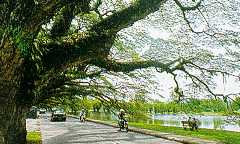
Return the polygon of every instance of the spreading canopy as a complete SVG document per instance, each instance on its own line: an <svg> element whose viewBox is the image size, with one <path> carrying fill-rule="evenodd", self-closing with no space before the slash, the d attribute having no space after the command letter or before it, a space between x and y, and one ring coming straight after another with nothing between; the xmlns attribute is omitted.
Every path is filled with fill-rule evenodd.
<svg viewBox="0 0 240 144"><path fill-rule="evenodd" d="M19 98L26 102L32 104L54 96L61 88L64 92L67 83L79 78L93 77L107 71L120 72L129 72L139 69L151 67L155 68L158 73L166 72L171 74L176 84L175 92L179 93L179 84L177 80L178 75L187 75L196 87L200 86L206 89L212 95L217 96L209 86L209 77L214 73L220 73L237 77L239 73L239 50L234 48L239 46L239 32L234 29L224 29L223 25L219 24L219 17L223 13L222 9L227 10L226 16L231 15L231 20L226 17L221 22L235 22L234 27L239 28L238 19L233 17L235 11L239 14L238 7L239 3L234 1L212 1L210 2L202 0L194 1L166 0L136 0L132 1L108 0L86 0L82 1L74 0L67 1L63 0L45 1L38 0L18 1L19 0L11 1L6 0L1 3L1 16L0 20L1 44L1 76L2 82L14 81L19 82L18 86L26 93L26 96ZM213 49L220 46L225 48L227 56L223 56L215 54L209 48ZM87 73L87 68L92 65L99 67L94 73ZM171 31L175 33L169 38L164 30ZM13 76L19 71L24 74L16 78ZM20 68L16 70L10 68L17 64ZM0 98L8 99L9 95L3 94ZM161 33L166 35L162 37L152 37L157 34L161 35ZM200 70L200 75L194 74ZM74 77L68 73L74 73ZM161 32L152 32L156 30ZM117 53L117 57L113 56ZM211 20L216 15L215 19ZM139 53L139 50L144 51Z"/></svg>

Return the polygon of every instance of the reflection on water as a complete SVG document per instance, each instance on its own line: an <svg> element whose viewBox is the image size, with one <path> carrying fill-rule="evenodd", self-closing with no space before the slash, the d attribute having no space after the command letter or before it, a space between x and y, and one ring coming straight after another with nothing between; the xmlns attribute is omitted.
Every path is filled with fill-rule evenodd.
<svg viewBox="0 0 240 144"><path fill-rule="evenodd" d="M232 131L236 131L240 132L240 126L238 121L238 123L232 122L232 123L226 120L229 118L226 116L208 116L194 115L190 116L197 118L200 122L199 128L216 129L227 130ZM154 115L153 119L163 121L163 125L166 126L174 126L181 127L181 121L183 120L187 120L187 116L183 115L169 115L158 114Z"/></svg>
<svg viewBox="0 0 240 144"><path fill-rule="evenodd" d="M211 129L222 130L235 131L240 132L240 123L239 119L238 122L233 122L227 121L228 117L226 116L209 116L195 115L191 115L191 117L193 117L197 118L200 122L199 128L204 128ZM142 122L148 124L157 124L165 126L171 126L182 127L181 121L183 120L187 120L189 116L185 115L167 114L155 114L148 118L145 117L129 118L130 123L131 122ZM117 118L116 115L103 113L90 113L90 117L102 120L115 120L116 122Z"/></svg>

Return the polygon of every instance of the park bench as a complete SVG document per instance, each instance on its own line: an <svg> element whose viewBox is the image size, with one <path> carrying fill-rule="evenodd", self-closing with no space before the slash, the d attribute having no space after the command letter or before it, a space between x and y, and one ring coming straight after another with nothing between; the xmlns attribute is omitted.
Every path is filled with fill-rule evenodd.
<svg viewBox="0 0 240 144"><path fill-rule="evenodd" d="M189 122L187 121L181 121L183 127L185 130L188 126L189 128Z"/></svg>
<svg viewBox="0 0 240 144"><path fill-rule="evenodd" d="M197 122L189 121L181 121L182 125L185 130L188 128L190 128L190 130L195 130L193 129L197 130L198 128L198 123Z"/></svg>

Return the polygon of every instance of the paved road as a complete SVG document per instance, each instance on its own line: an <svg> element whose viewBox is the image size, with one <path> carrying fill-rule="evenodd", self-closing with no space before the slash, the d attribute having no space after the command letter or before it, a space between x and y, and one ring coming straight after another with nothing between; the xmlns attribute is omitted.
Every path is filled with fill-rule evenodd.
<svg viewBox="0 0 240 144"><path fill-rule="evenodd" d="M176 142L163 139L151 136L131 132L125 133L127 132L118 132L118 129L107 126L89 122L81 123L77 120L76 119L68 118L66 122L50 122L49 119L42 119L40 122L40 127L42 135L43 140L43 144L181 144Z"/></svg>

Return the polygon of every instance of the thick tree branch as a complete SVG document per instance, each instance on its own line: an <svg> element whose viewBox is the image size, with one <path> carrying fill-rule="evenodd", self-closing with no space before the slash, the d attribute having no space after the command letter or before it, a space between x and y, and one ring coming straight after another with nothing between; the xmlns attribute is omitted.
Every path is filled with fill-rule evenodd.
<svg viewBox="0 0 240 144"><path fill-rule="evenodd" d="M42 46L49 50L48 51L42 58L44 67L48 69L50 69L54 67L58 67L66 64L67 63L71 63L75 61L80 61L78 62L84 61L84 63L89 64L92 64L88 61L97 57L102 57L103 59L107 57L112 46L115 38L115 35L98 35L95 33L77 33L79 34L75 34L70 37L66 37L61 41L56 41L43 45Z"/></svg>
<svg viewBox="0 0 240 144"><path fill-rule="evenodd" d="M69 81L69 77L68 79L63 73L54 71L49 71L49 73L43 76L42 76L40 80L35 82L35 90L34 95L32 101L34 103L41 101L45 99L49 98L50 95L54 95L55 94L57 89L63 87L66 81Z"/></svg>
<svg viewBox="0 0 240 144"><path fill-rule="evenodd" d="M62 9L59 15L56 16L55 21L50 32L52 37L60 37L66 34L71 24L72 20L74 17L74 4L70 4L68 5L67 5L63 8Z"/></svg>
<svg viewBox="0 0 240 144"><path fill-rule="evenodd" d="M133 24L135 22L146 17L148 15L158 10L160 6L165 0L137 0L130 6L124 9L119 11L104 19L100 22L93 26L91 30L92 30L98 33L106 32L109 33L116 33L121 30L121 29L126 28Z"/></svg>
<svg viewBox="0 0 240 144"><path fill-rule="evenodd" d="M88 13L90 10L89 6L90 0L85 0L83 1L75 1L71 3L66 4L60 11L58 15L55 17L53 26L51 30L51 36L54 37L60 37L64 35L67 35L67 33L71 25L71 23L74 17L79 13Z"/></svg>
<svg viewBox="0 0 240 144"><path fill-rule="evenodd" d="M43 61L47 60L47 62L43 65L47 65L47 67L53 67L58 66L70 61L75 60L82 55L87 54L90 58L94 58L98 55L100 55L105 59L108 55L110 49L114 41L116 33L122 29L128 27L136 21L141 19L145 17L149 14L158 10L160 5L165 1L163 0L138 0L131 6L122 10L117 12L98 23L93 26L87 33L81 33L75 34L70 37L67 37L61 42L52 43L47 46L49 50L48 54L44 56ZM60 59L56 59L57 56Z"/></svg>
<svg viewBox="0 0 240 144"><path fill-rule="evenodd" d="M23 21L25 26L24 27L24 31L30 34L35 33L39 33L37 32L41 29L42 25L48 23L63 7L63 13L59 13L62 14L64 20L59 23L58 23L54 26L58 25L59 26L57 29L62 28L65 33L67 28L68 29L70 24L73 17L72 11L75 10L74 7L77 7L76 13L89 11L89 0L80 1L70 0L57 0L43 1L39 1L33 2L33 0L31 0L31 1L36 4L28 5L30 4L25 4L28 8L32 8L30 9L21 9L26 16L26 20ZM65 26L61 25L65 23ZM54 29L55 31L56 33L56 29Z"/></svg>
<svg viewBox="0 0 240 144"><path fill-rule="evenodd" d="M1 17L3 16L3 20L0 18L0 20L2 20L1 24L8 26L12 25L10 26L17 28L17 27L21 27L25 32L30 33L36 33L42 25L43 24L49 21L57 11L67 3L67 1L58 0L44 1L39 1L27 0L23 1L17 0L7 0L0 4L1 11L4 11L4 15L2 15Z"/></svg>
<svg viewBox="0 0 240 144"><path fill-rule="evenodd" d="M201 4L202 0L200 0L193 6L186 6L182 5L180 1L178 0L174 0L174 1L182 11L189 11L198 9L198 8Z"/></svg>
<svg viewBox="0 0 240 144"><path fill-rule="evenodd" d="M132 71L136 69L140 69L144 68L153 67L158 68L158 71L161 72L166 72L171 73L176 70L181 70L184 64L188 61L184 61L182 58L178 58L180 59L177 59L167 63L163 63L156 61L149 61L129 62L117 62L109 60L97 59L93 59L88 62L102 68L104 68L109 71L120 72L128 72ZM39 99L40 100L46 99L48 98L52 96L54 96L50 93L42 93L42 92L46 91L45 92L54 90L66 84L66 80L71 83L71 79L67 78L63 76L56 76L52 78L50 78L52 83L43 84L39 84L45 86L39 89L41 90L38 91L42 91L40 95L40 96L44 96ZM85 74L81 73L77 74L81 77L80 78L90 77L94 77L99 75L100 73L105 71L106 70L102 69L101 70L95 73Z"/></svg>
<svg viewBox="0 0 240 144"><path fill-rule="evenodd" d="M30 24L36 27L42 26L44 24L50 20L56 13L59 10L67 4L69 3L69 4L73 2L73 0L68 1L68 2L64 0L50 0L52 1L41 2L36 5L36 7L32 13L32 17L30 18L28 23L27 24L27 25L31 25Z"/></svg>
<svg viewBox="0 0 240 144"><path fill-rule="evenodd" d="M165 71L169 73L174 71L177 70L181 70L183 65L186 64L187 61L182 61L184 60L180 58L172 61L168 63L164 63L157 61L150 60L146 61L126 62L119 62L108 60L95 59L91 61L91 63L97 66L104 68L109 71L120 72L128 72L133 71L137 69L141 69L145 68L154 67L160 69L161 72L163 72Z"/></svg>

